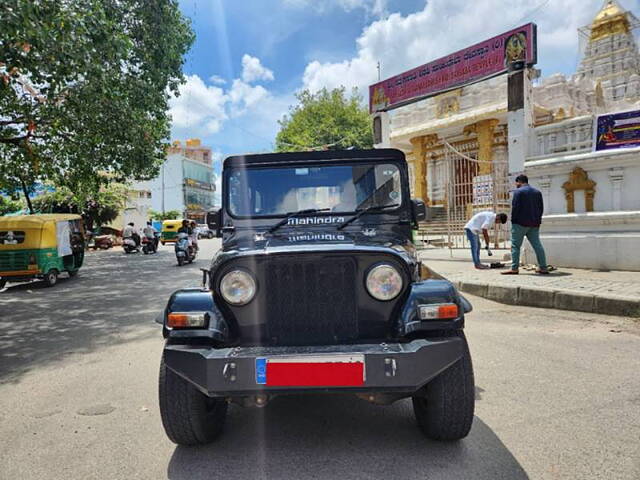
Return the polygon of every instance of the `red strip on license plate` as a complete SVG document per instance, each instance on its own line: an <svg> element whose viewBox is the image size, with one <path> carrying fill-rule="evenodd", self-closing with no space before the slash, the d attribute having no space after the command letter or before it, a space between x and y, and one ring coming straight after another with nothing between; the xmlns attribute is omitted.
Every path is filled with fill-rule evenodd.
<svg viewBox="0 0 640 480"><path fill-rule="evenodd" d="M335 355L331 356L268 358L266 362L266 385L284 387L321 387L360 386L364 385L365 379L364 355Z"/></svg>

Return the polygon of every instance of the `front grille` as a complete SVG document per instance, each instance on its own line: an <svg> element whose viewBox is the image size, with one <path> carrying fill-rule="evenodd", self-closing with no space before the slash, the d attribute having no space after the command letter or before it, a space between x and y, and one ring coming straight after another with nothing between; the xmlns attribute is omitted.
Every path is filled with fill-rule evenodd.
<svg viewBox="0 0 640 480"><path fill-rule="evenodd" d="M27 269L28 266L29 252L11 251L0 251L0 271L22 270Z"/></svg>
<svg viewBox="0 0 640 480"><path fill-rule="evenodd" d="M266 267L265 299L267 307L267 334L271 341L280 345L299 345L328 344L351 340L358 338L357 300L355 294L357 266L352 258L330 257L314 260L274 258L268 261Z"/></svg>

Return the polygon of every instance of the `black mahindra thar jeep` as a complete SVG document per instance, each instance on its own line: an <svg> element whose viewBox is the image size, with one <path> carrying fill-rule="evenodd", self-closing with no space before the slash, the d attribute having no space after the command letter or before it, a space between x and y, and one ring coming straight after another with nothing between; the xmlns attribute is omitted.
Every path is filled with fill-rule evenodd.
<svg viewBox="0 0 640 480"><path fill-rule="evenodd" d="M221 433L229 403L261 407L278 395L294 394L350 393L374 403L387 404L411 396L418 426L431 439L456 440L467 436L474 416L474 381L471 358L463 331L465 314L472 308L448 281L429 278L429 270L419 262L412 240L412 229L426 216L424 203L410 198L407 165L402 151L382 149L268 154L229 157L224 161L221 210L212 213L210 222L223 243L203 276L203 287L175 291L160 317L166 342L160 366L159 395L162 422L170 440L185 445L208 443Z"/></svg>

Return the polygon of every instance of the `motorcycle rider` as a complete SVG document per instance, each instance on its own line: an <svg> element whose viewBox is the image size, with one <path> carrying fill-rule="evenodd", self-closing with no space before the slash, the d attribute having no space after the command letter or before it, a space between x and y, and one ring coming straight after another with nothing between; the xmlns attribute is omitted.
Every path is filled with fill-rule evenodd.
<svg viewBox="0 0 640 480"><path fill-rule="evenodd" d="M198 238L198 232L199 230L195 221L191 220L190 227L192 231L191 235L191 242L193 246L196 251L199 251Z"/></svg>
<svg viewBox="0 0 640 480"><path fill-rule="evenodd" d="M193 230L188 220L182 220L182 226L177 230L178 236L178 240L176 243L176 255L178 255L179 249L184 249L181 244L184 239L186 242L187 255L188 255L187 259L190 263L195 257L195 248L192 239ZM182 233L187 238L180 239ZM179 259L179 264L182 264Z"/></svg>
<svg viewBox="0 0 640 480"><path fill-rule="evenodd" d="M185 233L191 237L192 231L188 220L184 219L183 221L182 219L182 226L178 229L177 233Z"/></svg>
<svg viewBox="0 0 640 480"><path fill-rule="evenodd" d="M153 227L152 222L148 221L143 231L144 236L152 243L154 251L157 251L158 247L158 245L157 230Z"/></svg>
<svg viewBox="0 0 640 480"><path fill-rule="evenodd" d="M185 219L183 220L182 221L182 226L178 229L177 233L183 233L187 234L188 238L188 245L190 250L195 250L195 248L193 240L193 230L189 221Z"/></svg>
<svg viewBox="0 0 640 480"><path fill-rule="evenodd" d="M123 233L123 239L130 238L134 240L136 246L137 248L140 244L140 237L138 233L136 231L134 227L134 224L135 223L131 222L124 228Z"/></svg>

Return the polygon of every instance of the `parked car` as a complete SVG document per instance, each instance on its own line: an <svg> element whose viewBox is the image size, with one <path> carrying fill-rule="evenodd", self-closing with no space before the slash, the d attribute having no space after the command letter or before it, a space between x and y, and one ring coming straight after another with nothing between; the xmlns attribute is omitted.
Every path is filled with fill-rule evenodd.
<svg viewBox="0 0 640 480"><path fill-rule="evenodd" d="M221 433L229 402L262 408L275 396L292 394L351 393L375 404L388 404L411 396L417 424L427 437L438 440L459 440L467 435L473 422L475 394L472 364L463 326L471 306L449 281L430 278L429 270L420 263L410 233L426 215L423 201L410 199L408 168L402 151L390 149L246 155L226 158L223 167L222 207L212 222L219 227L215 233L222 238L222 247L203 276L204 287L174 291L159 319L166 342L160 365L159 395L161 419L168 437L175 443L186 445L209 443Z"/></svg>
<svg viewBox="0 0 640 480"><path fill-rule="evenodd" d="M198 238L206 238L210 239L214 237L214 232L210 230L208 226L205 224L197 224L198 234Z"/></svg>

